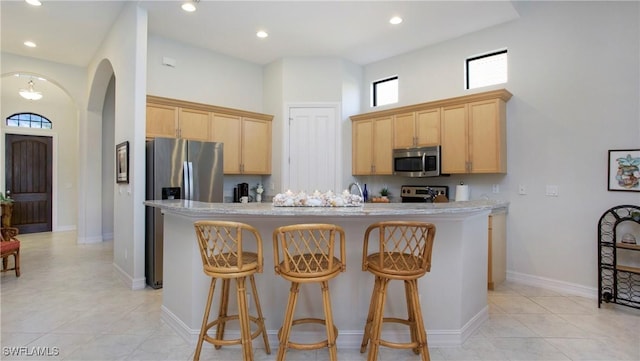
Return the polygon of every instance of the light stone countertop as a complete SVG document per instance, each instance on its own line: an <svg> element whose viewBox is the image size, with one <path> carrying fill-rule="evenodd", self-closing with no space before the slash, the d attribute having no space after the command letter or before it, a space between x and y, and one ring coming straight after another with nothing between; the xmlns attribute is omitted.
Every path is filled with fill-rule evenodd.
<svg viewBox="0 0 640 361"><path fill-rule="evenodd" d="M238 215L273 216L347 216L373 216L422 215L450 215L489 210L493 213L506 212L508 208L509 202L500 200L475 200L460 202L436 203L368 203L362 206L352 207L276 207L269 203L213 203L183 200L150 200L144 202L145 205L155 207L170 212L190 216L204 216L210 214Z"/></svg>

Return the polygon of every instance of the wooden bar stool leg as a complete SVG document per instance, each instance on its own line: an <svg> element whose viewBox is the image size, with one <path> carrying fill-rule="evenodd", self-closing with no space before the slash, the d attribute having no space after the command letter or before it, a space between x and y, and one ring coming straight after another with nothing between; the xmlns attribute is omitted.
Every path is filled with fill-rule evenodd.
<svg viewBox="0 0 640 361"><path fill-rule="evenodd" d="M370 304L364 331L360 352L364 353L369 342L371 329L376 308L377 308L376 304L377 298L376 296L379 288L380 282L380 277L376 276L375 279L374 286L371 297Z"/></svg>
<svg viewBox="0 0 640 361"><path fill-rule="evenodd" d="M383 325L384 308L386 297L386 293L389 279L381 278L379 287L376 296L376 305L371 332L371 345L368 356L368 361L377 361L381 335L382 323Z"/></svg>
<svg viewBox="0 0 640 361"><path fill-rule="evenodd" d="M327 337L328 346L329 350L330 361L337 361L337 354L336 337L332 315L332 311L330 298L330 294L329 290L328 281L322 281L321 285L324 311L325 315L325 322Z"/></svg>
<svg viewBox="0 0 640 361"><path fill-rule="evenodd" d="M238 311L240 324L241 340L241 344L243 351L243 360L248 361L253 360L253 354L251 333L247 300L246 298L245 277L240 277L236 279L236 285L238 305Z"/></svg>
<svg viewBox="0 0 640 361"><path fill-rule="evenodd" d="M265 346L265 351L267 354L271 354L271 351L265 326L263 314L261 309L261 305L258 296L257 289L254 276L251 274L250 279L254 300L256 307L258 315L258 325L262 333L263 339Z"/></svg>
<svg viewBox="0 0 640 361"><path fill-rule="evenodd" d="M293 319L295 308L299 291L299 284L295 282L292 282L289 297L282 328L279 333L280 344L277 356L277 361L284 361L287 348L288 348L289 340Z"/></svg>
<svg viewBox="0 0 640 361"><path fill-rule="evenodd" d="M226 319L228 315L228 308L230 279L222 279L222 283L220 301L218 316L219 322L216 329L216 340L223 340L226 324ZM223 346L219 345L215 345L215 349L219 349Z"/></svg>
<svg viewBox="0 0 640 361"><path fill-rule="evenodd" d="M410 297L412 305L413 317L415 321L416 335L418 343L418 349L421 355L422 361L429 361L430 359L427 341L426 331L425 330L422 315L417 284L417 280L412 280L407 282L410 289Z"/></svg>
<svg viewBox="0 0 640 361"><path fill-rule="evenodd" d="M417 328L419 327L416 322L415 315L415 311L412 300L412 293L409 279L404 281L405 295L405 300L407 305L408 319L408 323L410 328L410 332L411 342L419 345L418 339ZM415 354L419 354L420 350L418 346L413 349Z"/></svg>
<svg viewBox="0 0 640 361"><path fill-rule="evenodd" d="M200 357L201 350L206 332L208 320L210 312L210 309L215 289L216 279L212 277L211 281L208 296L207 302L205 306L205 310L204 314L200 333L197 344L196 349L194 356L194 361L198 361Z"/></svg>

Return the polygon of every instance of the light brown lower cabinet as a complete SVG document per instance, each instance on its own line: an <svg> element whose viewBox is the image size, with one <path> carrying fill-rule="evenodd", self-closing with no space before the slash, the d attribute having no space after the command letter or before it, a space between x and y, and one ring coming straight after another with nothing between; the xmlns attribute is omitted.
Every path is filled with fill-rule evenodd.
<svg viewBox="0 0 640 361"><path fill-rule="evenodd" d="M493 291L496 286L505 281L506 277L506 212L497 212L489 215L488 238L488 289Z"/></svg>

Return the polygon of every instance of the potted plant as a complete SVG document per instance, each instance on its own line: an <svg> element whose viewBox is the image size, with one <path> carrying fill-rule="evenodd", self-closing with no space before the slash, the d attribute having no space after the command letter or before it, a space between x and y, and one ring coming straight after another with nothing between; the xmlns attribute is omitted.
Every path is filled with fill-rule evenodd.
<svg viewBox="0 0 640 361"><path fill-rule="evenodd" d="M1 219L1 223L2 227L11 227L11 218L13 206L13 199L1 192L0 193L0 199Z"/></svg>
<svg viewBox="0 0 640 361"><path fill-rule="evenodd" d="M389 199L390 193L387 187L383 187L380 192L380 197L382 202L385 203L389 202Z"/></svg>

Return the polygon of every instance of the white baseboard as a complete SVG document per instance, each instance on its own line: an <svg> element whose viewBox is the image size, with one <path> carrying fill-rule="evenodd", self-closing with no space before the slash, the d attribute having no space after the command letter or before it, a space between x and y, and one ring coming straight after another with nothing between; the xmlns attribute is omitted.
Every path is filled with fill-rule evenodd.
<svg viewBox="0 0 640 361"><path fill-rule="evenodd" d="M597 299L598 295L598 289L593 287L588 287L581 285L558 280L511 271L507 271L507 280L554 291L564 294L573 295L593 299Z"/></svg>
<svg viewBox="0 0 640 361"><path fill-rule="evenodd" d="M125 271L120 268L117 264L113 263L113 267L116 272L125 285L132 290L140 290L146 288L146 278L141 278L135 279L130 277Z"/></svg>
<svg viewBox="0 0 640 361"><path fill-rule="evenodd" d="M488 319L488 306L476 315L465 325L459 330L437 330L427 329L428 343L430 347L458 347L462 345L467 338L473 334L482 323ZM191 329L168 309L161 305L161 319L179 335L186 341L195 346L199 335L199 329ZM363 329L356 330L338 330L337 347L347 349L359 349L361 345L363 334ZM295 338L296 342L307 343L317 342L326 338L326 334L321 331L314 332L312 331L295 331ZM410 338L408 327L406 331L402 330L382 331L382 338L386 340L400 342L409 342ZM268 341L271 348L277 348L279 343L277 334L279 330L267 330ZM240 338L239 330L229 329L225 329L225 339ZM263 346L260 336L253 341L254 348L262 348Z"/></svg>
<svg viewBox="0 0 640 361"><path fill-rule="evenodd" d="M80 244L86 244L99 243L103 241L103 239L101 235L100 236L84 237L78 237L77 239L77 243Z"/></svg>
<svg viewBox="0 0 640 361"><path fill-rule="evenodd" d="M53 232L59 232L74 231L77 229L75 225L68 225L64 226L58 226L54 227Z"/></svg>

